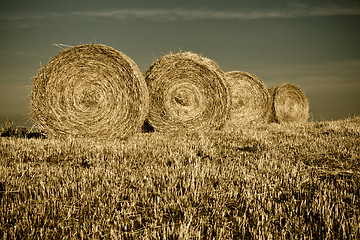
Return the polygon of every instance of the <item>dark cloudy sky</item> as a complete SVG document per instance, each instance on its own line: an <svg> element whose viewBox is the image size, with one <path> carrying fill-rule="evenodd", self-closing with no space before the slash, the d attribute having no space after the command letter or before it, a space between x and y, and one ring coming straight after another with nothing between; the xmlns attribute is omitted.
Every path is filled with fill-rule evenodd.
<svg viewBox="0 0 360 240"><path fill-rule="evenodd" d="M20 0L16 1L2 1L0 12L0 125L8 119L12 120L18 125L24 125L29 113L29 96L32 78L40 68L40 63L45 64L61 50L52 44L64 44L72 46L96 42L108 45L125 53L135 61L143 72L158 58L167 53L187 50L202 54L214 60L224 71L239 70L250 72L260 77L269 88L288 82L295 83L304 90L310 102L311 120L334 120L360 114L360 3L356 0L309 0L303 1L269 0L193 0L189 1L161 0L88 0L84 1L72 0L53 1Z"/></svg>

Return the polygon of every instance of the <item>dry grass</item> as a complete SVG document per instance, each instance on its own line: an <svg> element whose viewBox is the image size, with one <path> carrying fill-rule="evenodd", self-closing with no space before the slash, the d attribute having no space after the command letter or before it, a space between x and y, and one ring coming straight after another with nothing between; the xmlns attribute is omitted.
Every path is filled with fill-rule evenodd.
<svg viewBox="0 0 360 240"><path fill-rule="evenodd" d="M78 46L62 51L42 67L34 79L31 96L31 111L33 116L42 129L50 136L58 136L69 135L104 138L127 137L140 129L147 114L148 106L148 93L144 78L136 64L126 55L110 47L98 43Z"/></svg>
<svg viewBox="0 0 360 240"><path fill-rule="evenodd" d="M230 131L184 134L148 133L136 134L124 141L117 140L100 142L93 139L42 139L0 138L0 239L77 239L81 238L108 239L360 239L360 117L349 119L331 122L311 122L303 124L271 124Z"/></svg>
<svg viewBox="0 0 360 240"><path fill-rule="evenodd" d="M266 120L269 109L270 96L268 90L263 81L253 74L248 73L240 71L233 71L226 73L228 83L229 83L231 95L231 101L232 101L230 110L229 119L227 122L227 126L235 128L243 125L257 123L255 124L267 122Z"/></svg>
<svg viewBox="0 0 360 240"><path fill-rule="evenodd" d="M300 89L297 85L289 83L285 83L280 86L272 88L269 90L272 100L272 109L270 119L270 121L274 121L280 123L303 123L307 122L309 115L309 104L304 92Z"/></svg>
<svg viewBox="0 0 360 240"><path fill-rule="evenodd" d="M225 75L215 62L207 58L191 52L182 52L175 54L168 54L159 59L149 68L145 74L145 79L148 85L151 105L150 103L148 122L158 131L169 132L219 129L224 125L230 104L230 95L226 84Z"/></svg>

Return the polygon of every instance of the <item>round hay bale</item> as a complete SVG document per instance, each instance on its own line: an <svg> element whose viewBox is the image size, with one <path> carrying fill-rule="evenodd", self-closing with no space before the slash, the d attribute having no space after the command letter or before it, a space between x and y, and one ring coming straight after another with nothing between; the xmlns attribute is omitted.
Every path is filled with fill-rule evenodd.
<svg viewBox="0 0 360 240"><path fill-rule="evenodd" d="M151 65L145 74L145 79L149 90L150 100L149 115L147 120L154 129L158 131L167 132L202 130L211 130L220 129L224 124L227 117L230 104L230 97L224 73L215 62L207 58L191 52L183 52L174 54L171 53L164 56Z"/></svg>
<svg viewBox="0 0 360 240"><path fill-rule="evenodd" d="M267 117L269 109L270 96L267 88L263 82L256 76L252 74L246 72L238 71L232 71L226 73L227 80L230 87L231 97L231 103L229 120L227 122L227 126L231 127L235 127L248 124L255 123L264 123L267 121Z"/></svg>
<svg viewBox="0 0 360 240"><path fill-rule="evenodd" d="M294 84L289 83L285 83L280 86L272 88L269 90L272 100L272 109L270 119L270 121L274 121L280 123L303 123L307 122L309 115L309 104L304 92L300 88Z"/></svg>
<svg viewBox="0 0 360 240"><path fill-rule="evenodd" d="M43 130L49 135L58 136L67 135L102 138L123 138L132 134L140 129L147 115L149 98L146 84L143 76L136 64L126 55L108 46L97 44L87 44L70 48L59 53L42 68L34 78L31 96L31 111L33 116Z"/></svg>

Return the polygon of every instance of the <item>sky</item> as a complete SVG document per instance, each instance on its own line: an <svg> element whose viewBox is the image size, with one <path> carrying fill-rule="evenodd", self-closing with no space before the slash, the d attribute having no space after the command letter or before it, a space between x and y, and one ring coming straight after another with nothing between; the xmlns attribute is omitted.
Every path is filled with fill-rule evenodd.
<svg viewBox="0 0 360 240"><path fill-rule="evenodd" d="M101 43L112 47L124 53L134 60L142 72L146 71L155 60L170 52L189 51L201 54L215 61L224 72L237 70L249 72L259 77L269 89L287 82L295 83L304 91L310 103L310 120L319 121L341 119L360 114L360 2L356 0L309 0L299 1L277 0L217 0L178 0L88 0L84 1L72 0L53 1L3 0L0 9L0 125L11 119L15 125L31 126L33 122L29 121L31 83L38 70L61 51L61 44L72 46L91 43Z"/></svg>

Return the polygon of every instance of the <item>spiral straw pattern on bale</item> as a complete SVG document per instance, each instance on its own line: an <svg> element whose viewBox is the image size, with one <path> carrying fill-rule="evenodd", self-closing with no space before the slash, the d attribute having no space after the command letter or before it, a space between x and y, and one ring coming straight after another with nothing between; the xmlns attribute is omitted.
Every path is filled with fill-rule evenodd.
<svg viewBox="0 0 360 240"><path fill-rule="evenodd" d="M168 54L159 59L149 68L145 74L145 79L149 90L150 102L148 121L153 128L158 131L167 132L220 129L224 124L227 116L230 104L230 97L224 73L214 61L200 55L190 52L181 52L174 54Z"/></svg>
<svg viewBox="0 0 360 240"><path fill-rule="evenodd" d="M307 122L309 115L309 104L304 92L300 88L294 84L289 83L285 83L280 86L272 88L269 91L272 98L272 114L270 120L280 123L303 123Z"/></svg>
<svg viewBox="0 0 360 240"><path fill-rule="evenodd" d="M147 115L149 97L144 77L135 63L125 54L105 45L97 44L87 44L70 48L61 52L40 69L33 82L31 98L31 109L33 117L48 135L58 136L67 135L103 138L123 138L132 134L140 129Z"/></svg>
<svg viewBox="0 0 360 240"><path fill-rule="evenodd" d="M267 88L263 82L256 76L252 74L246 72L238 71L226 72L227 81L230 87L231 97L232 101L230 110L229 119L227 122L227 126L231 127L235 127L247 124L254 123L264 123L267 121L267 117L269 109L270 96Z"/></svg>

